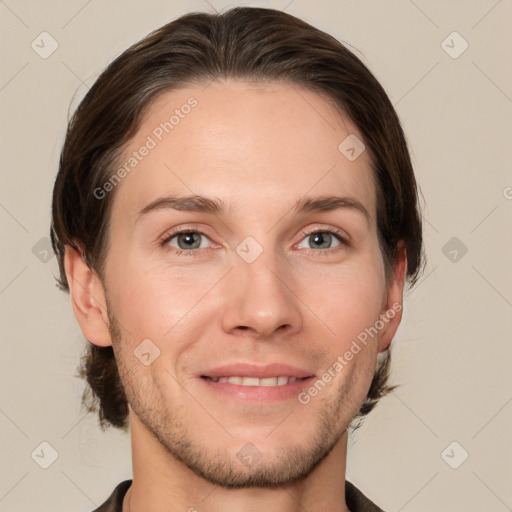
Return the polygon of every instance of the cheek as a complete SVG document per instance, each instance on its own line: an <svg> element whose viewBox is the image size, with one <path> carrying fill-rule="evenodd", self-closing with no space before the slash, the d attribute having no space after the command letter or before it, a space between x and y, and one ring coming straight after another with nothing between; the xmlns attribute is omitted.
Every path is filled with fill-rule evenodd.
<svg viewBox="0 0 512 512"><path fill-rule="evenodd" d="M358 336L361 331L375 324L379 317L385 295L384 270L375 257L368 257L355 260L346 265L319 267L310 267L299 274L297 281L299 285L299 295L310 308L329 328L330 333L340 342L346 342L348 338L352 339Z"/></svg>
<svg viewBox="0 0 512 512"><path fill-rule="evenodd" d="M122 263L110 269L112 301L116 306L116 316L129 332L134 345L145 339L163 340L173 338L173 345L179 349L179 340L194 339L194 334L199 334L229 302L233 295L233 284L226 296L222 295L227 288L218 285L226 272L227 265L219 263L201 263L185 262L179 265L157 263L148 265L148 260L131 256L116 260ZM305 327L314 329L316 324L326 334L321 336L324 344L330 337L336 350L341 349L377 320L380 312L384 289L383 268L378 247L374 246L352 256L343 262L334 264L323 264L304 259L297 264L284 269L283 279L297 296L294 300L304 319ZM229 277L232 284L238 281L232 272Z"/></svg>
<svg viewBox="0 0 512 512"><path fill-rule="evenodd" d="M206 301L201 302L208 292L223 275L223 270L194 266L160 266L148 267L147 261L144 265L129 264L128 261L123 269L126 277L120 280L117 290L118 312L120 320L125 323L133 339L145 339L164 340L171 337L176 340L178 332L180 339L187 339L189 334L200 325Z"/></svg>

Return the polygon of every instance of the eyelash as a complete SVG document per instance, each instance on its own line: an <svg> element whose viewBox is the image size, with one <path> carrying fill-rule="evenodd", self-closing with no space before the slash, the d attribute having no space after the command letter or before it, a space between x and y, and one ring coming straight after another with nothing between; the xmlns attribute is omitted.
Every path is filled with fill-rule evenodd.
<svg viewBox="0 0 512 512"><path fill-rule="evenodd" d="M318 254L316 256L322 256L331 255L350 246L350 245L346 237L341 231L335 228L323 228L319 229L307 230L301 233L300 241L314 234L321 233L328 233L334 235L340 243L339 246L329 249L318 250L310 249L308 250ZM160 246L161 246L178 256L183 255L196 257L200 255L200 251L206 250L208 249L197 249L185 250L177 249L168 245L167 244L176 236L183 233L199 234L204 236L209 239L205 233L188 227L183 227L167 233L160 239Z"/></svg>

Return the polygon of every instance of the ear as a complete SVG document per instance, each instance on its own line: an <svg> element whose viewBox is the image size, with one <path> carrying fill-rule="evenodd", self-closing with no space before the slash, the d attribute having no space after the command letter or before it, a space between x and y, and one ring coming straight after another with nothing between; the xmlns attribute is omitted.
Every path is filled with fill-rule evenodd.
<svg viewBox="0 0 512 512"><path fill-rule="evenodd" d="M64 263L74 314L84 336L90 343L102 347L110 346L112 342L108 326L108 317L104 290L101 281L95 272L88 267L80 253L71 246L65 245Z"/></svg>
<svg viewBox="0 0 512 512"><path fill-rule="evenodd" d="M407 257L405 248L403 242L399 242L399 255L397 260L394 265L393 271L389 282L384 306L381 312L381 317L385 326L381 329L379 337L379 353L388 349L399 326L402 318L403 304L403 293L407 269Z"/></svg>

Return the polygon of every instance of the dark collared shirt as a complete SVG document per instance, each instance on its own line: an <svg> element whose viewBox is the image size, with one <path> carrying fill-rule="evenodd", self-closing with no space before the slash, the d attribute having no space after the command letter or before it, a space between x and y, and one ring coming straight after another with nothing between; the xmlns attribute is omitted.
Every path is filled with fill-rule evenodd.
<svg viewBox="0 0 512 512"><path fill-rule="evenodd" d="M351 512L384 512L376 505L365 496L350 482L346 480L345 493L346 503ZM117 486L107 500L98 508L94 512L122 512L123 499L133 480L126 480L117 485Z"/></svg>

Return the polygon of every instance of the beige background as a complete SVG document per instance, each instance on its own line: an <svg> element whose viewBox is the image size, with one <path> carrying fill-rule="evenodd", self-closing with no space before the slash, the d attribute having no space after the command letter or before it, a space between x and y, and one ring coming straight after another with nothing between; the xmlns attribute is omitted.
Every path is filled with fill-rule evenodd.
<svg viewBox="0 0 512 512"><path fill-rule="evenodd" d="M425 238L429 261L421 282L406 296L405 319L394 342L393 382L403 384L393 395L384 400L350 440L347 476L386 511L422 512L427 511L498 512L512 510L512 383L510 364L512 357L512 241L512 169L511 154L512 112L512 1L336 0L246 2L245 4L283 8L358 48L362 58L386 88L403 122L426 205ZM58 273L55 257L46 260L52 187L69 112L109 61L149 31L190 10L222 10L236 3L193 1L0 1L1 67L0 71L1 145L0 223L1 227L0 311L2 327L0 369L0 512L35 511L90 511L105 500L117 483L132 476L129 437L117 431L102 433L94 416L84 416L79 399L84 384L73 376L85 342L73 316L68 296L56 289L52 274ZM58 42L58 49L45 60L30 45L45 30ZM45 440L59 455L48 469L41 468L30 455ZM442 42L455 30L470 46L456 58L464 43L458 36L450 36L442 47ZM457 469L450 468L461 460L464 449L470 457ZM459 444L453 449L441 453L455 440Z"/></svg>

